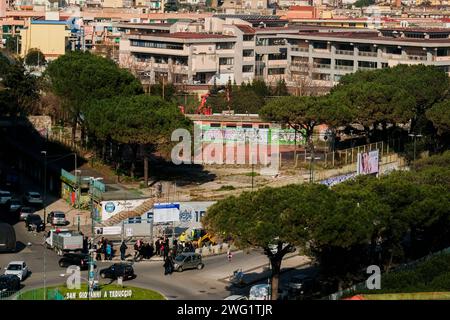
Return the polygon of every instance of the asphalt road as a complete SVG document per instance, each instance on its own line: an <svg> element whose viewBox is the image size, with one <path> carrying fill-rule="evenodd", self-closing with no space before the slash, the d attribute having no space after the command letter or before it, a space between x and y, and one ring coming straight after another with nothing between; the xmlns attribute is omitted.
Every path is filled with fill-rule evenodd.
<svg viewBox="0 0 450 320"><path fill-rule="evenodd" d="M241 268L245 269L269 263L267 259L263 254L253 251L247 254L240 251L233 255L232 263L228 261L225 255L204 258L205 269L201 270L187 270L180 273L176 272L171 275L164 276L163 261L147 261L135 263L134 268L137 275L135 279L127 281L127 284L156 290L162 293L169 299L222 299L236 292L227 289L228 284L218 280L232 274L232 271ZM20 251L13 254L0 254L0 265L3 269L9 262L17 260L27 262L32 274L23 281L24 290L37 287L44 287L44 278L47 286L65 283L65 269L58 266L59 256L54 252L42 246L44 233L27 232L23 222L19 222L14 226ZM97 270L109 266L112 262L98 262ZM87 271L82 271L82 277L87 278ZM101 280L102 283L110 280Z"/></svg>
<svg viewBox="0 0 450 320"><path fill-rule="evenodd" d="M169 299L222 299L233 294L248 294L250 287L242 288L229 288L229 283L219 280L231 276L235 269L247 270L262 266L268 266L268 258L260 252L253 250L248 253L240 252L234 252L232 262L227 261L226 255L215 256L202 259L206 267L202 270L187 270L183 272L165 276L162 261L147 261L135 263L134 267L137 278L125 282L129 285L156 290L162 293ZM51 286L64 284L66 280L65 269L58 266L59 256L54 252L47 249L42 245L44 241L44 233L27 232L23 221L14 224L19 251L13 254L0 253L0 275L9 262L20 260L27 262L32 274L23 281L24 291L34 288L43 287L45 282L47 286ZM21 177L23 191L30 190L43 191L26 177ZM295 270L288 272L281 277L283 284L293 273L300 272L305 270ZM96 271L108 266L112 262L98 262ZM47 204L56 201L55 197L47 196ZM82 278L87 279L87 271L82 271ZM259 282L266 282L265 278ZM101 279L101 284L106 281Z"/></svg>

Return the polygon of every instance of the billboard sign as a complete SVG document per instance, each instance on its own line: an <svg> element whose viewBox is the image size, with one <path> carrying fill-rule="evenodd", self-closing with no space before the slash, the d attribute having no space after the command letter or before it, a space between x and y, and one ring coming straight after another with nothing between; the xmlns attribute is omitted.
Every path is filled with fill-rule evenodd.
<svg viewBox="0 0 450 320"><path fill-rule="evenodd" d="M379 150L373 150L373 151L358 153L357 164L357 174L371 174L378 173L379 171Z"/></svg>
<svg viewBox="0 0 450 320"><path fill-rule="evenodd" d="M121 226L113 226L111 227L96 227L95 229L95 233L98 235L118 235L122 234L122 230Z"/></svg>
<svg viewBox="0 0 450 320"><path fill-rule="evenodd" d="M153 208L153 219L154 223L162 223L178 221L180 220L180 204L178 203L156 203Z"/></svg>

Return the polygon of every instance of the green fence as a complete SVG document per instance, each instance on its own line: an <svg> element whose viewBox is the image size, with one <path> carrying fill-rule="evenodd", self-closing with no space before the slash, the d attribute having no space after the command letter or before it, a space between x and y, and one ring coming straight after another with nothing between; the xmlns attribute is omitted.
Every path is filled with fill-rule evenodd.
<svg viewBox="0 0 450 320"><path fill-rule="evenodd" d="M48 289L46 290L47 294L44 298L44 291L43 287L38 289L34 289L18 293L9 297L10 300L64 300L64 296L62 295L58 289Z"/></svg>

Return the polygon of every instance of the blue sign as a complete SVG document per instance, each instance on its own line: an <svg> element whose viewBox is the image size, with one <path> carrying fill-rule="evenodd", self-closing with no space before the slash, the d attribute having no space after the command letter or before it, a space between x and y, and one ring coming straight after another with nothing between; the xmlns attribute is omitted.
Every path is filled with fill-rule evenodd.
<svg viewBox="0 0 450 320"><path fill-rule="evenodd" d="M110 213L114 212L115 208L115 206L113 202L107 202L105 205L105 211L109 213Z"/></svg>

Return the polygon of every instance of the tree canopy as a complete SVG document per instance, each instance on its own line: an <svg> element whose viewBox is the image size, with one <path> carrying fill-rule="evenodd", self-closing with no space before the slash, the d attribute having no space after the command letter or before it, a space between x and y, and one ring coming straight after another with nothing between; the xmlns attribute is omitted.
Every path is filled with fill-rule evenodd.
<svg viewBox="0 0 450 320"><path fill-rule="evenodd" d="M329 189L321 185L310 184L292 185L279 188L265 188L252 193L244 193L237 197L233 196L220 201L208 209L203 221L207 230L217 234L225 233L233 238L238 246L243 247L253 246L263 248L270 260L273 267L273 289L277 288L278 272L282 257L294 246L299 247L305 255L309 256L320 264L320 274L331 286L331 292L364 279L367 266L376 264L388 271L393 265L421 257L432 251L437 251L449 246L450 218L449 197L450 183L449 151L441 155L435 156L419 161L417 171L402 171L378 178L370 176L361 176L356 179L344 182ZM275 245L275 253L271 249L270 244Z"/></svg>
<svg viewBox="0 0 450 320"><path fill-rule="evenodd" d="M35 48L31 49L30 49L25 57L24 61L26 65L31 66L43 66L47 63L45 57L45 56L39 49Z"/></svg>
<svg viewBox="0 0 450 320"><path fill-rule="evenodd" d="M142 87L138 80L128 71L120 68L112 61L102 57L94 55L88 52L80 52L77 51L68 53L49 63L45 73L51 89L61 100L64 108L69 114L73 129L73 137L78 123L82 123L83 115L90 101L110 98L116 96L130 96L142 93L143 91Z"/></svg>

